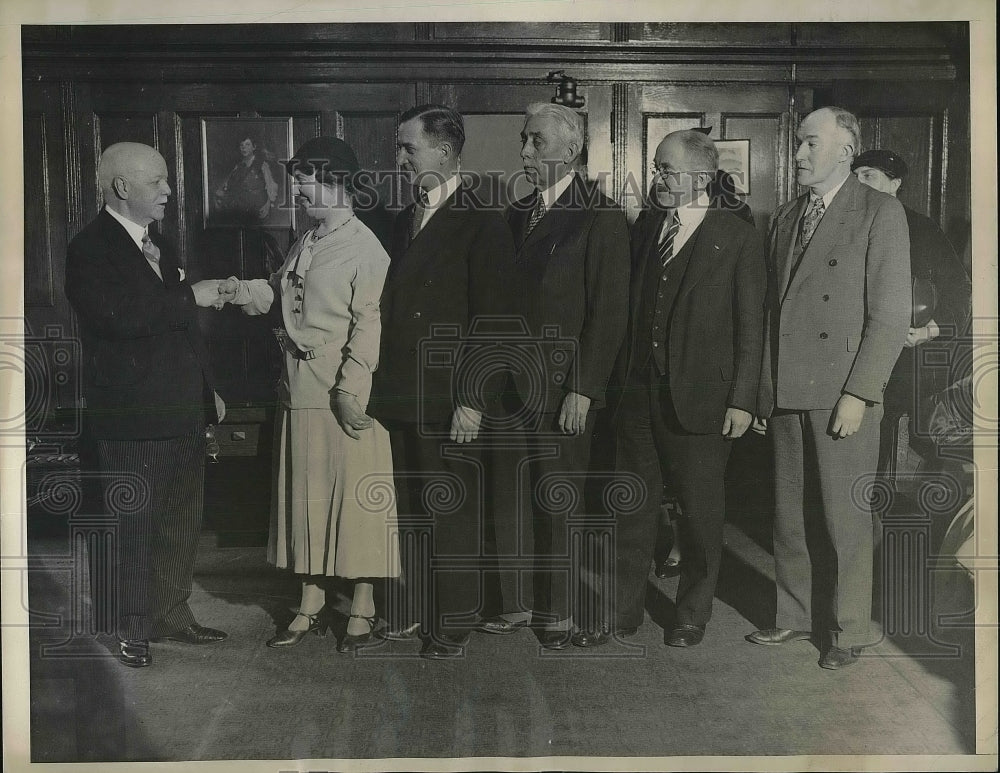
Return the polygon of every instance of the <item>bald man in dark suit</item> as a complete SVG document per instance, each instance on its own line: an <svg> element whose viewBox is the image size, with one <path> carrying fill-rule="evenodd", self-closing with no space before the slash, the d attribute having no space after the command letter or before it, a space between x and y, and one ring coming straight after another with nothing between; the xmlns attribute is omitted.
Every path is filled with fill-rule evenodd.
<svg viewBox="0 0 1000 773"><path fill-rule="evenodd" d="M106 504L117 518L115 553L117 583L103 590L114 593L119 661L130 667L151 666L149 639L162 638L189 644L209 644L227 638L224 632L198 625L188 604L202 519L206 423L221 419L225 408L212 389L208 355L196 314L198 307L220 306L233 296L223 295L220 280L188 283L176 255L165 241L148 231L151 223L162 220L170 192L165 159L152 148L138 143L117 143L104 150L97 170L106 208L69 243L66 268L66 294L78 317L82 334L85 408L84 430L95 451L106 485Z"/></svg>

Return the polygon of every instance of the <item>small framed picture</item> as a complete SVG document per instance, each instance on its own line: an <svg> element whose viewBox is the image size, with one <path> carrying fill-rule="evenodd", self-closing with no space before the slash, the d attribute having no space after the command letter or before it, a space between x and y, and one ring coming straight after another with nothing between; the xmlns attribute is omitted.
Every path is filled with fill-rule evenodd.
<svg viewBox="0 0 1000 773"><path fill-rule="evenodd" d="M294 227L294 212L284 162L292 156L292 118L202 118L201 123L204 227L262 227L273 228Z"/></svg>
<svg viewBox="0 0 1000 773"><path fill-rule="evenodd" d="M726 171L731 175L735 185L736 193L746 195L750 193L750 139L736 139L734 140L716 140L715 145L719 154L719 169Z"/></svg>

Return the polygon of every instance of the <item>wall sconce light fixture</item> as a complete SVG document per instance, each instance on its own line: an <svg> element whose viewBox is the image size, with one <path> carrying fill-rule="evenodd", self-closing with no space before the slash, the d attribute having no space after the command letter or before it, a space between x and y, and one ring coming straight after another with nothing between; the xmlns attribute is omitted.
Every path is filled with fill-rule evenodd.
<svg viewBox="0 0 1000 773"><path fill-rule="evenodd" d="M572 108L582 108L585 104L585 98L577 93L577 81L571 77L568 76L561 70L549 72L546 81L550 83L558 83L555 96L551 97L551 102L557 104Z"/></svg>

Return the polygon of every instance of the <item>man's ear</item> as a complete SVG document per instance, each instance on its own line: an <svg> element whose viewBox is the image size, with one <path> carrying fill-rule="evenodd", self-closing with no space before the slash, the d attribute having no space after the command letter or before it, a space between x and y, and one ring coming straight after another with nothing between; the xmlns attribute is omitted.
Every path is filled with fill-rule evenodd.
<svg viewBox="0 0 1000 773"><path fill-rule="evenodd" d="M896 195L902 183L902 178L896 178L889 181L891 189L892 195Z"/></svg>
<svg viewBox="0 0 1000 773"><path fill-rule="evenodd" d="M441 154L441 158L442 162L446 161L453 157L453 147L450 142L442 142L438 147L438 149Z"/></svg>
<svg viewBox="0 0 1000 773"><path fill-rule="evenodd" d="M576 142L569 142L567 145L567 154L564 160L567 165L579 157L581 149Z"/></svg>
<svg viewBox="0 0 1000 773"><path fill-rule="evenodd" d="M112 181L111 188L115 196L119 199L125 200L128 199L129 189L128 180L122 176L116 176Z"/></svg>

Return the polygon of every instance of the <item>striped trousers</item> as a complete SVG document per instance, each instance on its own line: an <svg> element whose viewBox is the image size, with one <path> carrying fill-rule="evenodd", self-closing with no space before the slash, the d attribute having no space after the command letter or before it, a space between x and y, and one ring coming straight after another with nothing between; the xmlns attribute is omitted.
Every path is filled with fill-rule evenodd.
<svg viewBox="0 0 1000 773"><path fill-rule="evenodd" d="M139 640L153 638L176 631L196 622L188 604L203 514L205 438L201 431L181 437L151 440L98 440L94 443L104 486L104 509L115 518L115 542L108 561L114 561L114 567L94 567L91 575L112 579L92 592L112 595L102 599L104 609L114 609L115 629L119 639Z"/></svg>

